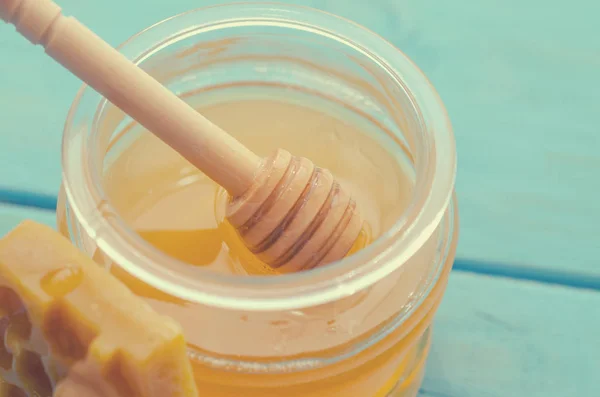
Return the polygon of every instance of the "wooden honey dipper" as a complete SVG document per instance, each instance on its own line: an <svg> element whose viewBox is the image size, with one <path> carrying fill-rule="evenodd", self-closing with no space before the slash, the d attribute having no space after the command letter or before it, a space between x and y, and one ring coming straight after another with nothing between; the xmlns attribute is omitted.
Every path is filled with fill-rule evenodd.
<svg viewBox="0 0 600 397"><path fill-rule="evenodd" d="M7 22L14 24L18 31L34 44L41 44L50 56L174 149L214 181L227 190L231 197L226 210L226 217L235 228L248 248L269 266L287 272L305 270L343 258L350 250L362 229L362 219L352 198L340 186L329 171L317 167L308 159L293 156L282 148L266 159L262 159L220 128L212 123L72 17L62 15L60 7L50 0L0 0L0 17Z"/></svg>

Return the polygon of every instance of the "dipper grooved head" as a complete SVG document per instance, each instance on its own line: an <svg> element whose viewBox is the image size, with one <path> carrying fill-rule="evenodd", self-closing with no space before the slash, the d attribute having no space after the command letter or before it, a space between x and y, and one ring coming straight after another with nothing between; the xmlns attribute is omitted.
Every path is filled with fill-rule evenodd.
<svg viewBox="0 0 600 397"><path fill-rule="evenodd" d="M286 272L306 270L341 259L350 251L362 228L362 220L357 210L355 201L344 191L329 171L315 166L310 160L300 157L295 157L286 151L280 149L266 159L256 178L255 182L246 193L241 196L232 198L227 207L227 217L249 249L271 267Z"/></svg>

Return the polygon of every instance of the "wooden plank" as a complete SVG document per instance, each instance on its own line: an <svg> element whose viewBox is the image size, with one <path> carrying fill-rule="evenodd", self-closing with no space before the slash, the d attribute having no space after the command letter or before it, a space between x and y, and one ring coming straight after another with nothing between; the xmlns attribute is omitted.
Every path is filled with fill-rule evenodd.
<svg viewBox="0 0 600 397"><path fill-rule="evenodd" d="M54 227L56 226L56 214L52 211L40 210L33 208L24 207L0 204L0 237L3 236L24 220L29 219Z"/></svg>
<svg viewBox="0 0 600 397"><path fill-rule="evenodd" d="M399 1L387 11L389 15L403 15L396 22L399 27L394 34L387 33L425 72L437 88L446 104L455 130L459 155L457 188L461 215L461 242L458 249L458 256L472 259L600 275L595 252L600 214L597 196L600 167L600 143L596 115L600 105L600 39L595 17L600 11L600 3L592 0L576 0L568 4L540 0L518 1L490 0L464 3L464 7L454 1L439 2L415 1Z"/></svg>
<svg viewBox="0 0 600 397"><path fill-rule="evenodd" d="M420 397L541 397L600 396L600 382L597 375L600 370L600 319L598 308L600 304L600 293L591 290L577 289L463 273L453 272L445 298L437 315L432 348L428 362L426 375Z"/></svg>
<svg viewBox="0 0 600 397"><path fill-rule="evenodd" d="M584 274L600 275L594 251L600 214L596 199L600 166L600 139L597 133L596 109L600 108L600 79L596 71L600 68L600 44L596 22L600 3L593 0L572 0L567 6L560 2L506 0L432 2L416 0L381 0L366 2L359 0L297 0L292 3L314 6L348 17L380 33L408 54L426 73L438 89L448 108L455 129L459 151L459 173L457 188L461 209L461 239L459 257L544 269L568 269ZM60 181L60 144L62 127L70 104L80 83L30 46L7 26L0 24L0 117L5 132L0 135L0 186L56 194ZM141 2L61 0L65 12L74 15L114 45L151 23L184 10L225 1L198 2L191 0L150 0Z"/></svg>

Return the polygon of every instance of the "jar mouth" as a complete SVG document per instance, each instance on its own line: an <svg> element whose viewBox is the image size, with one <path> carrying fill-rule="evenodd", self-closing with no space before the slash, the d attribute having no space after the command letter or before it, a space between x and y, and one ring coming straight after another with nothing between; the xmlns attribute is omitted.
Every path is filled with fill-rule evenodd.
<svg viewBox="0 0 600 397"><path fill-rule="evenodd" d="M243 277L210 273L196 279L190 279L174 273L164 266L165 261L178 261L154 250L136 248L146 244L117 214L105 197L100 181L100 168L90 153L89 140L81 136L81 107L85 94L93 90L84 84L79 91L70 109L65 126L62 151L63 183L68 202L81 226L103 252L125 270L149 285L182 300L237 310L287 310L323 304L349 296L379 281L400 267L428 240L442 220L451 200L456 174L455 145L451 126L444 107L433 86L413 62L386 40L363 27L340 17L310 8L272 3L241 3L198 8L166 19L138 33L117 48L122 51L134 46L128 57L138 63L166 42L168 38L192 33L199 29L227 24L265 24L288 27L326 36L359 51L382 70L407 94L419 121L422 133L418 141L415 166L416 183L410 205L392 227L382 233L373 243L351 256L317 269L287 275ZM183 29L168 25L192 15L194 23ZM144 39L148 46L133 45L138 39ZM159 28L168 30L170 37L165 37Z"/></svg>

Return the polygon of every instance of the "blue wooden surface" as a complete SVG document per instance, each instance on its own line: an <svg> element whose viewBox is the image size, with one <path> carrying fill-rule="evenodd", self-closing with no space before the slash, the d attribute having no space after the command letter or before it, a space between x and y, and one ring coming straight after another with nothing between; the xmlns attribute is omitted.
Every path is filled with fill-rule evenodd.
<svg viewBox="0 0 600 397"><path fill-rule="evenodd" d="M433 344L420 397L597 397L600 393L598 374L600 370L600 315L600 292L458 272L451 274L449 288L435 320ZM54 226L54 213L0 205L0 233L5 233L26 217Z"/></svg>
<svg viewBox="0 0 600 397"><path fill-rule="evenodd" d="M289 2L316 7L348 17L378 32L408 54L429 76L445 102L454 125L459 154L459 174L457 184L461 217L461 236L455 268L477 273L455 272L437 320L433 348L421 397L600 397L600 338L600 291L600 270L598 254L600 231L600 136L597 122L600 106L600 1L574 0L567 2L532 0L429 1L425 0L298 0ZM80 83L4 25L0 24L0 200L51 208L60 182L60 138L66 113ZM187 9L224 1L170 0L104 0L58 0L68 14L74 15L114 45L154 22ZM0 235L26 217L54 225L54 213L0 204ZM531 278L545 283L520 281L516 278ZM547 283L577 286L568 288Z"/></svg>

